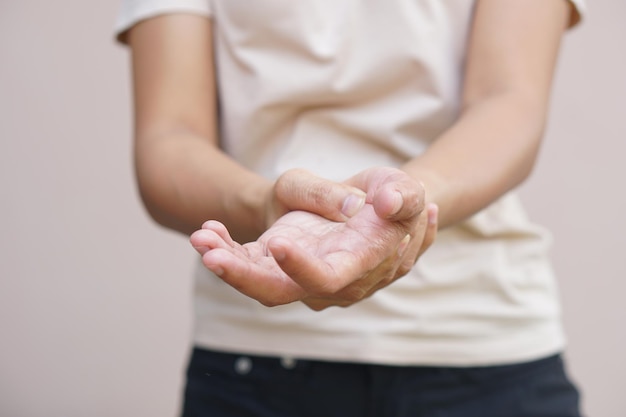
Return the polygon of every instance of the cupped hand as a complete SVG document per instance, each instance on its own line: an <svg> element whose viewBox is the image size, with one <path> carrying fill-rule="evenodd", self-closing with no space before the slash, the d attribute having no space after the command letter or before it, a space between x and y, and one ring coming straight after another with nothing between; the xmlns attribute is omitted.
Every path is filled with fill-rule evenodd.
<svg viewBox="0 0 626 417"><path fill-rule="evenodd" d="M410 222L404 224L403 229L410 230L410 234L405 235L399 243L392 239L389 243L390 247L397 243L397 249L381 261L372 269L365 270L360 278L351 283L341 291L339 299L335 294L322 294L318 295L310 294L302 301L314 310L321 310L333 305L346 307L372 295L377 291L387 286L410 271L423 253L431 246L436 237L438 226L438 207L434 204L427 204L425 209L417 216L415 226ZM372 250L370 264L376 264L377 252ZM383 253L379 251L379 256Z"/></svg>
<svg viewBox="0 0 626 417"><path fill-rule="evenodd" d="M365 292L366 297L409 272L423 252L433 243L437 229L437 206L427 205L423 184L415 180L402 170L389 167L374 167L360 172L342 183L366 192L366 202L371 204L376 214L381 218L392 222L407 233L399 234L397 238L377 243L386 245L388 249L397 247L398 249L393 256L382 257L382 251L372 255L379 257L370 258L370 264L377 264L373 269L362 270L358 280L343 292L354 291L358 294ZM308 296L305 302L313 308L318 309L337 304L337 299L317 296ZM327 210L325 214L318 211L310 210L332 220L328 213L332 211L332 203L337 201L337 193L342 191L341 187L317 180L318 184L328 187L334 187L334 193L329 193L330 198L326 202ZM291 186L297 188L301 183L291 181ZM352 301L344 301L341 305L350 305ZM369 242L364 241L365 248ZM292 175L291 179L299 179ZM302 173L298 169L295 173Z"/></svg>
<svg viewBox="0 0 626 417"><path fill-rule="evenodd" d="M269 306L285 304L300 300L313 309L320 310L330 306L348 306L369 296L408 271L407 265L412 266L416 259L434 240L436 233L436 206L430 206L415 216L402 220L389 220L381 216L375 204L368 203L348 220L336 222L312 213L301 211L290 212L281 217L256 241L241 245L232 240L226 228L217 221L206 222L201 229L191 236L192 245L203 255L203 264L237 290ZM392 210L387 217L397 216L397 210Z"/></svg>

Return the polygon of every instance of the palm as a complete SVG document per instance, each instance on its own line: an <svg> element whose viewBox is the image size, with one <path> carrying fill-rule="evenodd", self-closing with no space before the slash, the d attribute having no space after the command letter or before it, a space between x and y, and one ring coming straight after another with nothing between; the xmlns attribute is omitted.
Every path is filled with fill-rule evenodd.
<svg viewBox="0 0 626 417"><path fill-rule="evenodd" d="M433 242L437 230L436 207L424 211L424 195L422 187L400 170L382 167L365 170L345 182L367 193L367 203L347 220L339 222L331 221L340 210L331 202L322 207L315 203L324 200L325 195L302 202L293 196L301 195L288 186L279 187L283 199L298 201L299 207L307 211L291 211L281 217L256 241L242 245L234 242L225 226L217 221L209 221L190 237L192 244L203 256L203 264L237 290L266 305L278 305L300 300L316 311L333 305L347 306L366 298L408 272L422 252ZM318 189L305 181L294 189Z"/></svg>
<svg viewBox="0 0 626 417"><path fill-rule="evenodd" d="M282 217L256 241L243 246L250 254L263 255L269 252L270 242L274 237L286 238L308 255L318 260L321 266L328 268L327 274L332 275L346 273L351 264L357 264L361 266L370 260L372 267L378 264L378 258L382 255L388 255L390 244L396 244L407 232L397 224L384 220L377 216L370 205L366 205L357 215L345 222L333 222L314 214L302 211L290 212ZM280 270L275 260L272 265Z"/></svg>
<svg viewBox="0 0 626 417"><path fill-rule="evenodd" d="M289 212L274 223L257 241L240 245L232 241L223 227L212 228L216 233L205 242L209 250L203 257L205 265L213 270L217 264L224 272L221 277L240 291L255 298L257 293L274 294L280 298L275 301L280 304L300 299L312 289L324 291L329 288L342 288L357 280L376 267L393 252L399 241L408 233L408 228L401 222L390 222L377 216L372 206L367 203L358 214L345 222L334 222L312 213L301 211ZM273 255L278 251L285 251L292 266L279 263ZM305 273L291 273L294 265Z"/></svg>

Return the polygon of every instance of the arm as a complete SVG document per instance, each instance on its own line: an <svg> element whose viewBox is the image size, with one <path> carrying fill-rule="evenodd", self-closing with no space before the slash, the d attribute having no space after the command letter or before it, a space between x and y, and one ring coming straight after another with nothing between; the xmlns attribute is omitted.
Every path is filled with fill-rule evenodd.
<svg viewBox="0 0 626 417"><path fill-rule="evenodd" d="M211 20L204 17L183 14L161 16L139 23L129 31L128 40L132 50L135 122L135 162L137 182L142 199L150 215L161 225L186 234L196 230L206 219L218 219L228 227L233 237L239 241L250 241L255 239L280 215L292 209L307 209L334 220L344 220L354 214L363 204L364 194L355 188L323 180L299 170L290 171L274 183L244 168L222 152L218 147L215 74L213 60Z"/></svg>
<svg viewBox="0 0 626 417"><path fill-rule="evenodd" d="M479 211L524 180L530 172L535 160L545 125L551 83L561 36L568 22L570 12L566 0L479 0L477 7L470 43L464 80L463 107L459 120L422 155L410 161L402 168L411 178L416 189L421 181L425 185L427 199L439 206L439 219L435 205L421 212L408 210L392 222L380 221L394 211L373 203L348 221L345 227L327 232L328 227L318 219L293 218L304 214L289 213L256 242L243 249L232 243L226 229L211 224L191 237L206 266L240 291L268 305L282 304L300 299L316 310L335 305L348 306L372 294L406 272L434 239L437 225L444 227L460 221ZM372 182L368 170L349 180L351 184L365 190ZM310 221L308 230L320 230L317 236L297 230L299 225ZM410 205L412 200L404 192L412 187L400 188L404 205ZM383 248L374 253L359 253L361 246ZM299 233L301 237L297 242L284 239ZM386 239L380 239L384 230L390 231ZM323 245L334 242L342 243L335 246ZM394 188L392 181L384 187ZM398 183L405 182L398 176Z"/></svg>
<svg viewBox="0 0 626 417"><path fill-rule="evenodd" d="M569 21L570 6L566 0L479 0L477 6L469 45L464 82L462 111L458 121L431 145L424 154L406 164L403 168L408 174L424 183L429 199L439 205L439 226L445 227L465 219L488 205L523 181L530 173L536 158L546 121L550 89L561 36Z"/></svg>
<svg viewBox="0 0 626 417"><path fill-rule="evenodd" d="M190 233L207 219L219 220L206 222L206 228L191 241L201 253L205 253L221 235L228 244L235 248L242 248L237 242L255 241L280 216L292 210L307 210L289 217L293 223L284 220L274 229L296 231L290 235L295 240L316 242L318 237L301 227L302 220L318 225L323 234L332 225L340 230L347 227L346 221L363 212L366 196L371 206L375 203L378 214L395 219L408 219L391 227L369 227L369 241L384 241L373 254L363 242L362 227L351 227L353 239L337 240L348 245L339 247L355 261L346 266L339 258L339 266L347 269L343 280L374 271L366 288L373 288L384 278L386 283L391 282L388 270L395 271L399 262L395 249L403 250L402 240L424 208L423 190L403 173L381 170L379 175L372 175L356 184L341 184L319 178L300 170L288 171L273 183L244 168L221 151L218 144L211 21L203 17L182 14L157 17L135 25L127 35L132 51L135 110L135 157L136 175L141 196L148 211L157 222L166 227L184 233ZM244 271L244 292L258 294L268 304L283 303L307 297L307 292L295 284L278 294L258 280L249 282L252 275ZM302 264L288 256L283 265L301 268L305 264L309 287L325 287L327 272L317 258L301 251L295 255L306 258ZM217 262L207 262L211 257L220 259L220 251L212 251L204 260L215 272L228 267ZM423 220L420 235L434 236L435 226ZM263 249L255 260L268 261L264 245L251 243L250 254L257 248ZM355 218L353 224L366 226L379 221L370 209L370 222ZM269 250L293 252L280 240ZM364 293L364 288L347 289L350 299ZM327 305L311 300L316 309ZM407 204L397 197L397 190L406 198ZM329 247L326 253L333 253L335 247ZM402 180L398 182L397 173L402 174ZM268 281L275 275L269 274Z"/></svg>

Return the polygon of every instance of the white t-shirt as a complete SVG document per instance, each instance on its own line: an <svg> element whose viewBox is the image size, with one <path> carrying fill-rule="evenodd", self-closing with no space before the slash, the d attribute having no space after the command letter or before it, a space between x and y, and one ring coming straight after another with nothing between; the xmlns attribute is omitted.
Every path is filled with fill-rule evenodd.
<svg viewBox="0 0 626 417"><path fill-rule="evenodd" d="M333 180L342 180L370 166L399 166L422 151L458 118L463 60L475 1L465 0L258 0L123 0L116 31L120 36L136 22L165 13L194 13L213 18L221 114L220 139L226 152L242 164L271 179L288 169L301 167ZM200 346L243 353L393 364L466 365L507 363L533 359L559 351L564 345L557 291L548 259L549 235L528 220L516 196L512 192L463 223L441 231L433 245L408 275L355 306L314 312L300 303L268 308L234 290L199 264L196 274L194 342ZM581 1L572 1L580 13Z"/></svg>

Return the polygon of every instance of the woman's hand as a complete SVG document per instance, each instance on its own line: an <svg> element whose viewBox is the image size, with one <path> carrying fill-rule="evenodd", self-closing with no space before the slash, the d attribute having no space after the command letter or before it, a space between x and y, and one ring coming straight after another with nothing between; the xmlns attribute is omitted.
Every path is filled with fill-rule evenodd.
<svg viewBox="0 0 626 417"><path fill-rule="evenodd" d="M278 305L300 300L317 311L333 305L348 306L369 296L408 272L418 258L433 242L437 228L437 207L431 204L423 211L423 188L401 171L388 168L375 168L361 173L345 182L367 192L367 204L346 221L333 221L319 215L302 211L293 211L279 218L257 241L241 245L235 242L221 223L214 221L206 222L201 230L194 233L191 238L192 245L202 254L205 266L239 291L267 305Z"/></svg>

